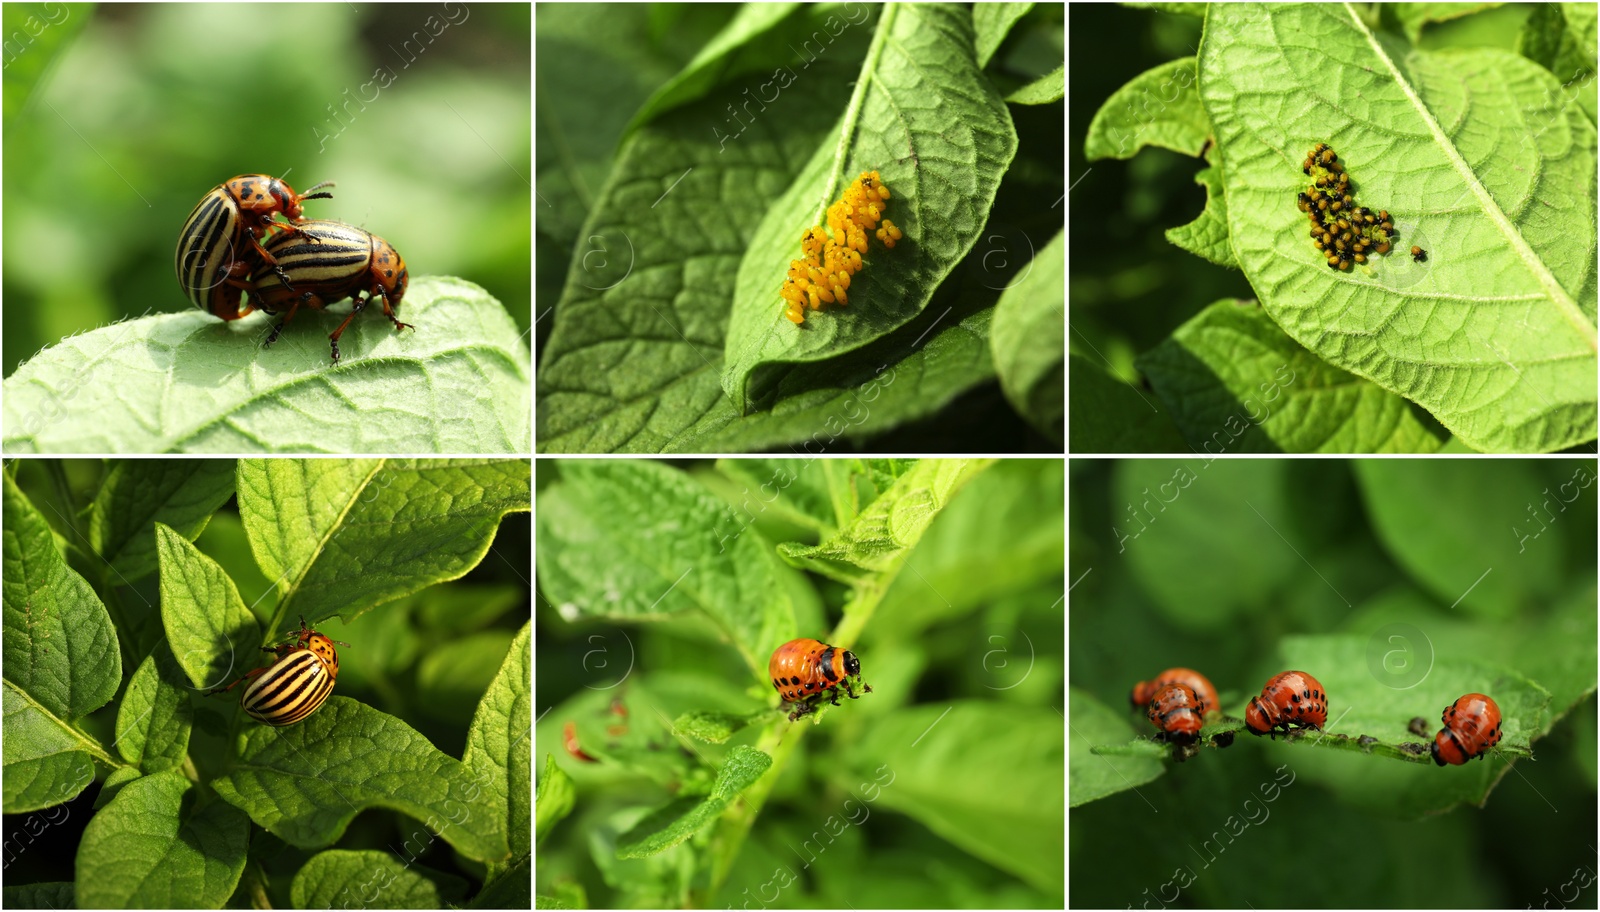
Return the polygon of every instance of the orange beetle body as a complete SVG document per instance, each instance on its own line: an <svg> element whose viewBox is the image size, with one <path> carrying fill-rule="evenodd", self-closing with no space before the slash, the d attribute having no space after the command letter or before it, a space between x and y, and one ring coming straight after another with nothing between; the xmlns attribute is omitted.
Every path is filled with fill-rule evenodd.
<svg viewBox="0 0 1600 912"><path fill-rule="evenodd" d="M338 338L370 301L380 300L384 314L397 330L415 327L399 321L396 315L408 287L408 270L402 257L389 242L362 229L332 220L307 220L298 225L298 235L280 234L269 240L266 248L274 254L276 265L258 264L249 286L257 307L268 313L284 315L264 344L271 344L300 308L322 309L347 297L355 301L354 309L330 336L331 357L336 364L340 359Z"/></svg>
<svg viewBox="0 0 1600 912"><path fill-rule="evenodd" d="M1465 694L1444 710L1441 718L1444 728L1438 733L1430 751L1437 765L1461 765L1474 758L1480 758L1498 743L1502 737L1500 709L1492 698L1480 693Z"/></svg>
<svg viewBox="0 0 1600 912"><path fill-rule="evenodd" d="M1321 729L1327 718L1327 703L1326 694L1319 682L1309 674L1298 671L1285 671L1276 675L1267 682L1259 696L1251 698L1245 714L1246 728L1257 736L1278 730L1288 732L1291 727Z"/></svg>
<svg viewBox="0 0 1600 912"><path fill-rule="evenodd" d="M248 276L261 263L276 267L276 261L260 242L273 227L291 236L301 233L297 223L303 221L303 201L332 198L321 188L334 186L331 182L318 183L302 195L282 181L265 174L240 175L212 189L191 212L180 232L174 267L186 297L199 308L227 321L238 319L250 313L253 307L240 308L242 290L249 289ZM288 221L275 221L272 214L281 212Z"/></svg>
<svg viewBox="0 0 1600 912"><path fill-rule="evenodd" d="M1198 736L1203 725L1203 716L1208 706L1191 688L1183 684L1174 683L1163 686L1155 692L1149 703L1147 714L1152 724L1162 732L1165 739L1170 742L1180 744L1192 743Z"/></svg>
<svg viewBox="0 0 1600 912"><path fill-rule="evenodd" d="M838 693L842 688L851 699L858 699L857 688L868 694L873 688L860 683L860 662L853 653L812 639L794 639L778 647L769 659L769 676L775 689L786 703L798 704L799 708L788 716L792 722L813 711L825 699L831 700L831 705L839 705Z"/></svg>
<svg viewBox="0 0 1600 912"><path fill-rule="evenodd" d="M1130 703L1135 707L1146 707L1158 691L1167 685L1176 683L1185 685L1191 689L1199 700L1205 704L1208 711L1219 709L1219 699L1216 689L1204 675L1192 669L1181 667L1173 667L1165 670L1150 680L1141 682L1135 685L1130 694Z"/></svg>
<svg viewBox="0 0 1600 912"><path fill-rule="evenodd" d="M248 714L262 723L279 727L295 724L315 712L331 693L340 667L335 645L344 645L309 627L302 616L300 630L290 634L285 643L260 649L275 655L272 665L252 670L230 685L209 691L210 695L226 692L244 681L252 681L241 701L241 706Z"/></svg>

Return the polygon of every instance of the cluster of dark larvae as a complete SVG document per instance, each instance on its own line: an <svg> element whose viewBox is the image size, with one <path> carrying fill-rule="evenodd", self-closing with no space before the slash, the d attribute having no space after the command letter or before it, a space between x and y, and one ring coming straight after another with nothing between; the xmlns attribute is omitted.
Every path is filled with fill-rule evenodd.
<svg viewBox="0 0 1600 912"><path fill-rule="evenodd" d="M1365 264L1369 255L1389 253L1398 234L1387 210L1375 211L1356 205L1350 177L1339 161L1336 153L1324 143L1317 143L1303 163L1303 172L1314 179L1312 185L1298 195L1297 207L1307 214L1311 224L1310 235L1316 248L1324 255L1330 268L1348 271L1352 263ZM1411 252L1418 263L1426 259L1426 252L1414 247Z"/></svg>

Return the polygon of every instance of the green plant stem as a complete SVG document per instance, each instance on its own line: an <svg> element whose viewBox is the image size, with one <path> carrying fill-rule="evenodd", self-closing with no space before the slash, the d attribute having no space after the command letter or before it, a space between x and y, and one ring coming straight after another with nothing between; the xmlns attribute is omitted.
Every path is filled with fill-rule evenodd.
<svg viewBox="0 0 1600 912"><path fill-rule="evenodd" d="M773 757L773 765L765 775L739 797L721 817L710 846L711 872L710 882L703 896L696 896L696 907L706 907L720 892L749 832L790 756L813 723L797 724L782 720L768 726L754 747ZM859 585L845 607L841 621L830 636L829 643L846 649L853 645L910 554L908 550L876 577Z"/></svg>

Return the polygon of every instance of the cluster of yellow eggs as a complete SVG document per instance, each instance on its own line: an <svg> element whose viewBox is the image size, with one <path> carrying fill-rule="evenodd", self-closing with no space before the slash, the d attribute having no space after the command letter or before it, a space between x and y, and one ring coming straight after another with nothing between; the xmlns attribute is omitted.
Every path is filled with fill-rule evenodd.
<svg viewBox="0 0 1600 912"><path fill-rule="evenodd" d="M877 171L870 171L851 182L841 199L827 209L828 230L814 226L806 230L801 241L803 259L792 260L787 278L780 292L786 303L785 317L795 324L804 323L806 309L819 310L824 303L848 305L847 292L851 279L863 266L861 254L869 250L865 232L871 229L886 247L892 248L903 235L899 228L882 216L891 194Z"/></svg>

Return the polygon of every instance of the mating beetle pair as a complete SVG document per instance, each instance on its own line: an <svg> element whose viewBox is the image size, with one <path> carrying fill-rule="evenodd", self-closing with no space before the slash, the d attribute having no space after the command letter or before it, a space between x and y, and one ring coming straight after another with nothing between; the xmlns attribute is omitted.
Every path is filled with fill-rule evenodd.
<svg viewBox="0 0 1600 912"><path fill-rule="evenodd" d="M387 241L362 229L335 221L304 219L302 205L305 200L332 198L323 188L334 186L330 181L317 184L301 195L286 183L264 174L238 176L211 190L192 211L181 230L174 265L182 289L192 304L228 322L260 309L269 314L284 314L265 343L270 345L302 306L318 310L349 297L355 301L354 312L329 336L332 361L339 362L338 340L354 316L376 297L382 299L384 313L397 330L410 327L395 316L409 282L404 260ZM240 307L245 292L250 294L250 303ZM287 221L273 220L274 213L281 213Z"/></svg>

